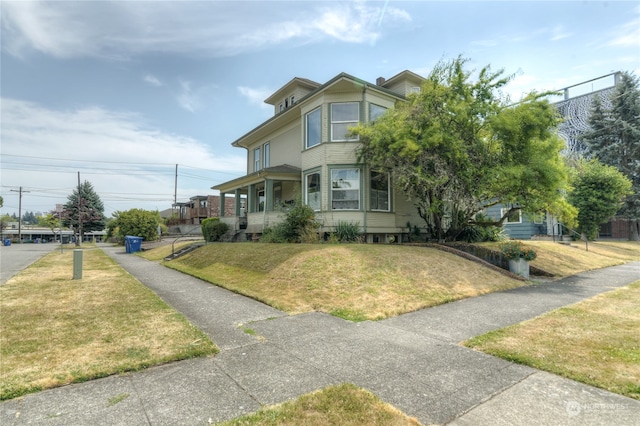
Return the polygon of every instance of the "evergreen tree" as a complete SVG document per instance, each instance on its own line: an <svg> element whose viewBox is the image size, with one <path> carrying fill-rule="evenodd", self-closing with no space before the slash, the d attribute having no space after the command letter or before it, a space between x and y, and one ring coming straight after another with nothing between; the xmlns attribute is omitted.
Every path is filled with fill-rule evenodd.
<svg viewBox="0 0 640 426"><path fill-rule="evenodd" d="M612 105L610 109L605 109L596 96L588 122L591 129L583 135L583 140L589 148L591 155L607 165L615 167L632 182L632 192L626 199L622 208L618 213L627 217L632 221L632 232L631 239L638 240L640 233L640 82L638 77L626 72L620 74L620 81L611 98Z"/></svg>
<svg viewBox="0 0 640 426"><path fill-rule="evenodd" d="M86 181L80 185L80 192L78 192L78 188L74 189L73 193L68 196L68 201L64 206L62 215L63 219L63 226L73 229L76 236L76 246L83 240L84 231L96 231L104 229L106 219L104 215L104 206L90 182Z"/></svg>

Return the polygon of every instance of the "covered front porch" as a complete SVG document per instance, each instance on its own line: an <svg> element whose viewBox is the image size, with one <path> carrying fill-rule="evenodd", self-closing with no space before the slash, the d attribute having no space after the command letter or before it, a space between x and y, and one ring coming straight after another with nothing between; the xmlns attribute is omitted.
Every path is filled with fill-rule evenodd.
<svg viewBox="0 0 640 426"><path fill-rule="evenodd" d="M292 203L301 196L301 170L295 166L283 165L263 169L257 172L217 185L211 188L220 191L221 204L225 202L225 197L232 195L235 199L235 211L233 216L225 215L221 212L220 220L228 225L237 234L243 232L254 235L262 233L265 228L272 226L282 220L281 207Z"/></svg>

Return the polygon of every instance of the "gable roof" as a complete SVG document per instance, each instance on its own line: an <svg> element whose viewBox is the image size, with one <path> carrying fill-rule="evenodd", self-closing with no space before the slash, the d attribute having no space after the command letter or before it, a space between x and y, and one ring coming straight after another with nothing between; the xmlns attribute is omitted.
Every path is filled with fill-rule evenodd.
<svg viewBox="0 0 640 426"><path fill-rule="evenodd" d="M232 145L236 147L244 147L241 143L243 140L269 125L277 120L285 120L284 117L289 116L294 111L298 111L300 105L316 95L343 81L349 81L365 88L371 88L401 100L406 100L405 96L396 92L392 91L385 87L370 83L346 73L342 72L325 83L320 85L297 101L294 105L275 115L265 121L233 142ZM297 84L317 85L318 84L310 80L302 79L296 77L267 99L266 102L274 98L279 100L281 95L286 91L285 88L289 90ZM409 71L406 71L391 78L393 79L405 73L410 73L421 79L423 78ZM296 115L292 117L297 117L300 115Z"/></svg>
<svg viewBox="0 0 640 426"><path fill-rule="evenodd" d="M310 90L314 90L321 85L318 83L311 80L298 77L295 77L287 83L266 99L263 102L273 105L277 103L285 96L296 88L299 87Z"/></svg>

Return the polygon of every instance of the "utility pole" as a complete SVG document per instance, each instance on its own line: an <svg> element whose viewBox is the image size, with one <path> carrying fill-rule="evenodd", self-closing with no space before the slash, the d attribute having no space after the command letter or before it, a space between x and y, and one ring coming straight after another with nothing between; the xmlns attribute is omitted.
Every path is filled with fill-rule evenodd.
<svg viewBox="0 0 640 426"><path fill-rule="evenodd" d="M80 240L82 237L82 216L81 207L82 203L81 202L81 189L80 176L80 172L78 172L78 235L76 241L76 246L79 247L81 243Z"/></svg>
<svg viewBox="0 0 640 426"><path fill-rule="evenodd" d="M174 208L176 207L177 201L177 188L178 170L178 164L176 164L175 172L174 191Z"/></svg>
<svg viewBox="0 0 640 426"><path fill-rule="evenodd" d="M21 186L20 185L19 190L10 190L13 192L19 192L19 213L18 218L19 244L21 244L22 243L21 228L22 215L21 210L21 204L22 196L23 192L27 193L31 191L23 191L23 190Z"/></svg>

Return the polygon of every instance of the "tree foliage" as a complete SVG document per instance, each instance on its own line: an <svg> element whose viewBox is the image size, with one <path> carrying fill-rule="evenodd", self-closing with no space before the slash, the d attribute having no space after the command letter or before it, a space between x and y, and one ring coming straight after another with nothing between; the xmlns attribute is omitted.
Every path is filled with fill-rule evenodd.
<svg viewBox="0 0 640 426"><path fill-rule="evenodd" d="M146 241L153 241L159 239L158 228L162 222L159 212L149 211L135 208L127 211L117 211L112 213L113 219L108 222L107 227L107 235L110 237L115 237L120 243L124 242L125 236L136 236L141 237Z"/></svg>
<svg viewBox="0 0 640 426"><path fill-rule="evenodd" d="M578 225L577 230L590 240L594 240L598 235L599 227L618 211L623 204L625 198L631 191L631 181L627 178L614 167L605 165L594 159L590 161L583 160L578 163L571 173L572 188L569 193L568 201L578 209Z"/></svg>
<svg viewBox="0 0 640 426"><path fill-rule="evenodd" d="M49 228L55 235L55 228L59 228L60 226L60 221L59 217L51 213L49 213L39 218L38 223L39 226Z"/></svg>
<svg viewBox="0 0 640 426"><path fill-rule="evenodd" d="M640 233L640 80L635 76L629 73L621 73L620 81L612 95L610 110L604 107L599 97L594 97L594 101L588 121L591 129L581 136L589 149L589 153L606 165L613 166L632 182L632 191L626 199L619 214L624 215L631 219L634 224L634 234L632 238L637 240Z"/></svg>
<svg viewBox="0 0 640 426"><path fill-rule="evenodd" d="M414 202L429 234L440 241L454 239L472 222L475 214L492 205L505 204L510 207L500 223L516 208L531 213L547 209L559 213L563 207L561 192L567 180L566 167L559 156L564 144L554 131L560 119L554 107L544 100L542 95L532 94L516 105L509 105L508 99L501 98L501 89L512 79L501 71L494 72L487 66L480 70L476 81L472 81L470 72L463 69L467 59L459 58L452 61L439 63L424 83L419 94L412 95L372 123L359 126L352 131L360 137L359 158L373 169L390 173L395 186Z"/></svg>
<svg viewBox="0 0 640 426"><path fill-rule="evenodd" d="M83 238L84 231L96 231L103 230L105 226L104 205L90 182L85 181L67 197L68 202L64 205L62 214L63 226L73 229L76 234L80 234L76 240L76 245L79 245Z"/></svg>

